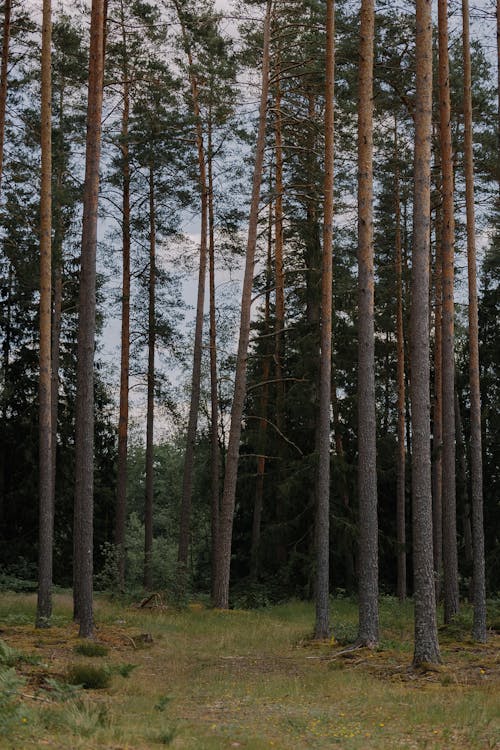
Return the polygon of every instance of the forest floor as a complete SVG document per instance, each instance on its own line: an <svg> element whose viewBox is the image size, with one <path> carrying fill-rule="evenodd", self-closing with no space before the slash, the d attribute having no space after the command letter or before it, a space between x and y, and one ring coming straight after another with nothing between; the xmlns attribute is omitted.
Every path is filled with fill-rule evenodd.
<svg viewBox="0 0 500 750"><path fill-rule="evenodd" d="M500 748L500 636L492 627L487 645L472 643L464 626L469 611L453 627L440 631L443 665L426 671L412 670L412 606L387 598L381 601L381 642L379 650L350 650L346 644L355 634L357 611L355 603L341 599L332 601L332 622L336 638L316 646L310 639L314 615L313 605L297 602L251 611L216 611L195 603L183 609L169 608L158 597L149 609L127 606L101 598L96 599L96 654L87 656L71 618L71 598L66 592L55 596L54 626L45 630L34 630L35 596L3 592L0 597L0 748L75 748L115 750L141 750L163 746L201 750L232 748L290 750L306 748L339 748L343 750L442 749ZM102 678L108 685L100 689L82 689L67 683L72 669L81 682L86 669L89 682Z"/></svg>

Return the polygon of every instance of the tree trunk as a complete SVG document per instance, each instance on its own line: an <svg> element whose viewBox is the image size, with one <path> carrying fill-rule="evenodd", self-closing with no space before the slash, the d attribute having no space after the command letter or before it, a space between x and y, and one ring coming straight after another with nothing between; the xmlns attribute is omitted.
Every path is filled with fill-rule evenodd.
<svg viewBox="0 0 500 750"><path fill-rule="evenodd" d="M335 62L335 35L334 0L327 0L325 82L325 136L324 219L321 290L320 365L318 441L317 499L315 531L316 557L316 580L315 584L316 614L314 635L317 640L329 637L329 563L330 469L330 422L331 400L332 344L332 295L334 183L334 84Z"/></svg>
<svg viewBox="0 0 500 750"><path fill-rule="evenodd" d="M198 81L194 68L192 55L184 24L182 11L178 2L174 0L181 28L186 53L188 60L193 112L196 122L196 141L198 160L198 172L201 200L200 250L193 361L190 409L187 429L183 476L183 486L181 506L178 557L178 561L182 569L182 575L185 576L187 568L190 530L194 458L201 384L201 372L203 324L207 255L208 197L206 174L206 162L198 90Z"/></svg>
<svg viewBox="0 0 500 750"><path fill-rule="evenodd" d="M406 597L406 464L405 437L405 363L404 340L403 303L402 248L401 227L400 186L399 154L398 149L397 131L398 125L395 118L394 136L395 172L394 206L395 212L395 229L396 301L396 339L397 361L397 456L396 479L396 514L397 536L397 595L400 601L404 601Z"/></svg>
<svg viewBox="0 0 500 750"><path fill-rule="evenodd" d="M74 613L80 624L79 637L89 638L93 636L93 465L94 425L94 362L96 295L96 263L99 175L104 62L105 0L92 0L87 121L85 182L84 182L78 337L75 454L74 562Z"/></svg>
<svg viewBox="0 0 500 750"><path fill-rule="evenodd" d="M430 0L416 0L416 72L414 184L414 208L411 304L411 376L410 385L412 416L412 499L414 567L415 634L414 664L440 662L440 656L437 635L435 592L433 572L431 466L430 453L430 403L429 390L430 368L429 333L429 262L432 107L432 20Z"/></svg>
<svg viewBox="0 0 500 750"><path fill-rule="evenodd" d="M374 11L373 0L362 0L359 55L358 148L358 487L359 503L359 622L358 643L373 648L378 642L378 528L377 505L376 436L374 340L374 261L373 238L373 69Z"/></svg>
<svg viewBox="0 0 500 750"><path fill-rule="evenodd" d="M127 58L124 9L122 0L120 7L120 19L122 30L123 58L122 62L123 82L123 104L120 148L122 159L122 279L120 389L118 435L117 478L115 528L114 540L118 551L118 565L119 587L122 592L125 586L125 544L127 501L127 459L128 437L129 391L130 334L130 169L128 135L130 102L129 91L129 75Z"/></svg>
<svg viewBox="0 0 500 750"><path fill-rule="evenodd" d="M52 579L53 557L54 507L51 487L52 483L51 364L51 319L52 297L51 285L52 227L52 132L51 109L52 88L51 83L51 45L52 31L51 0L44 0L43 5L42 35L41 84L41 161L40 220L40 331L39 378L39 539L38 562L38 590L36 624L38 628L49 627L52 610Z"/></svg>
<svg viewBox="0 0 500 750"><path fill-rule="evenodd" d="M262 71L262 85L259 112L259 123L256 148L244 276L242 292L240 327L234 390L229 438L226 460L226 469L221 509L214 603L216 607L227 608L229 601L229 587L231 548L241 429L241 423L246 392L246 371L250 330L252 292L255 255L257 240L259 205L265 143L267 101L269 86L269 57L271 0L267 1L264 29Z"/></svg>
<svg viewBox="0 0 500 750"><path fill-rule="evenodd" d="M215 589L215 563L218 536L220 504L220 455L218 426L219 414L217 364L217 346L215 280L214 191L213 174L212 113L210 107L208 138L208 211L209 239L209 275L210 363L211 411L210 431L211 453L211 556L212 560L211 583L212 596Z"/></svg>
<svg viewBox="0 0 500 750"><path fill-rule="evenodd" d="M440 145L441 158L443 219L441 237L442 279L442 392L443 414L442 489L443 537L443 569L444 623L449 623L459 610L458 569L456 526L455 440L454 387L455 362L454 357L454 245L455 241L454 220L454 198L453 159L451 133L451 114L448 41L447 0L439 0L438 4Z"/></svg>
<svg viewBox="0 0 500 750"><path fill-rule="evenodd" d="M442 580L442 534L443 530L442 517L442 454L443 426L442 349L442 259L441 248L442 220L441 209L438 207L435 225L435 247L434 300L434 327L435 331L434 344L434 391L433 416L432 469L433 525L433 547L436 600L440 599Z"/></svg>
<svg viewBox="0 0 500 750"><path fill-rule="evenodd" d="M0 188L1 186L3 171L3 161L5 130L5 120L7 93L7 86L8 66L11 20L11 12L12 0L4 0L4 19L3 24L2 47L0 78Z"/></svg>
<svg viewBox="0 0 500 750"><path fill-rule="evenodd" d="M466 195L467 248L469 305L468 309L469 329L469 366L471 443L470 447L472 511L473 555L473 593L474 611L473 634L474 639L480 642L486 642L486 608L483 501L482 452L479 355L478 308L475 232L474 177L472 118L470 49L469 32L469 13L468 0L462 0L463 30L464 96L464 119ZM497 2L497 42L500 44L500 3ZM499 47L499 94L500 92L500 46ZM499 117L499 139L500 137L500 115Z"/></svg>
<svg viewBox="0 0 500 750"><path fill-rule="evenodd" d="M148 292L149 296L148 317L148 359L147 382L147 420L146 443L146 477L145 500L145 547L144 570L144 586L145 590L151 590L153 585L152 568L153 528L154 469L154 400L155 378L155 328L156 324L155 305L156 249L156 230L154 180L154 172L152 164L149 171L149 193L150 241L149 276Z"/></svg>

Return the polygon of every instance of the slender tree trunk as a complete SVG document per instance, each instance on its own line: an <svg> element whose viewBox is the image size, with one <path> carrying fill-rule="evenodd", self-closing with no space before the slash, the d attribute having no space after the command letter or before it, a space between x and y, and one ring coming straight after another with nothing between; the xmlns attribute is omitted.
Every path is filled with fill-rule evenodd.
<svg viewBox="0 0 500 750"><path fill-rule="evenodd" d="M269 395L270 358L268 350L269 346L270 322L270 304L272 277L272 241L273 205L270 200L269 207L268 237L264 323L264 352L262 368L262 389L260 399L259 410L261 417L258 430L258 448L256 485L252 529L251 552L251 576L254 580L258 579L262 512L263 508L264 486L266 459L266 450L267 422ZM270 179L272 182L272 173Z"/></svg>
<svg viewBox="0 0 500 750"><path fill-rule="evenodd" d="M411 314L411 379L410 384L412 416L412 491L414 591L415 607L415 639L414 664L440 662L440 656L437 635L435 592L433 572L431 464L430 455L430 403L429 390L430 368L429 333L429 263L430 217L431 142L432 128L432 27L431 0L416 0L416 72L414 186L414 209Z"/></svg>
<svg viewBox="0 0 500 750"><path fill-rule="evenodd" d="M41 160L40 225L40 315L39 394L39 539L38 562L38 590L36 624L38 628L49 627L52 611L52 588L54 509L51 486L52 482L52 460L51 385L51 317L52 295L51 287L52 225L52 136L51 103L52 92L51 77L51 53L52 21L51 0L44 0L43 5L42 36L42 54L41 65L42 71L41 94Z"/></svg>
<svg viewBox="0 0 500 750"><path fill-rule="evenodd" d="M397 595L400 601L404 601L406 597L406 464L405 437L405 364L404 341L402 255L399 157L397 133L398 125L395 117L394 138L395 172L394 204L395 216L396 294L396 339L397 361L397 441L396 498L397 552Z"/></svg>
<svg viewBox="0 0 500 750"><path fill-rule="evenodd" d="M443 542L443 569L444 617L445 623L449 623L459 610L458 567L456 524L455 445L454 386L455 363L454 358L454 198L453 159L451 133L451 112L448 43L447 0L438 0L439 58L440 143L442 180L443 221L441 237L442 277L442 375L443 429L442 480Z"/></svg>
<svg viewBox="0 0 500 750"><path fill-rule="evenodd" d="M441 596L442 573L442 534L443 530L442 517L442 452L443 430L442 345L442 256L441 251L442 217L440 208L438 208L436 217L435 232L435 242L436 246L435 259L434 290L434 327L435 331L434 344L434 392L433 415L432 471L433 517L433 546L436 598L437 602Z"/></svg>
<svg viewBox="0 0 500 750"><path fill-rule="evenodd" d="M130 167L128 136L130 101L129 92L129 76L127 56L124 9L122 0L120 6L123 53L122 67L123 77L123 104L120 148L122 160L122 288L121 311L121 348L118 441L117 476L115 527L115 544L118 550L118 570L120 591L123 591L125 586L125 545L127 502L127 459L128 437L129 395L130 331Z"/></svg>
<svg viewBox="0 0 500 750"><path fill-rule="evenodd" d="M145 500L145 547L144 570L144 586L145 590L151 590L153 584L152 569L153 527L154 470L154 400L155 378L155 329L156 325L155 302L156 252L155 186L153 165L150 165L149 176L150 249L148 294L149 298L148 315L148 359L147 382L147 423L146 446L146 477Z"/></svg>
<svg viewBox="0 0 500 750"><path fill-rule="evenodd" d="M334 84L335 62L335 36L334 0L327 0L325 82L325 138L324 217L321 290L320 367L318 449L317 501L315 532L316 554L316 575L315 592L316 600L315 639L323 639L329 637L329 560L330 556L329 531L330 499L330 422L331 400L332 346L332 271L333 267L334 165Z"/></svg>
<svg viewBox="0 0 500 750"><path fill-rule="evenodd" d="M267 1L264 31L262 70L262 85L259 112L259 123L256 147L244 277L242 292L240 330L236 365L234 394L231 415L231 421L226 461L226 469L221 509L214 603L216 607L227 608L229 601L229 586L232 534L236 489L242 416L246 391L246 373L250 327L251 303L255 254L257 242L258 220L265 141L267 101L269 86L269 59L271 0Z"/></svg>
<svg viewBox="0 0 500 750"><path fill-rule="evenodd" d="M51 462L52 476L51 486L52 498L52 504L55 509L56 468L57 470L57 437L58 415L59 381L60 343L62 318L62 244L58 243L58 250L55 255L56 263L54 282L54 296L52 318L51 368L51 440L52 458Z"/></svg>
<svg viewBox="0 0 500 750"><path fill-rule="evenodd" d="M471 516L471 508L468 497L467 476L467 461L460 403L457 391L455 391L455 419L456 441L457 473L457 516L462 518L463 534L463 557L467 565L467 571L473 563L473 550ZM473 591L473 582L469 591L472 597Z"/></svg>
<svg viewBox="0 0 500 750"><path fill-rule="evenodd" d="M462 0L463 30L464 88L464 118L466 197L467 247L469 304L468 310L469 326L469 364L471 444L470 448L472 503L473 563L473 593L474 611L473 634L474 639L480 642L486 642L486 604L483 505L482 449L479 356L478 306L475 233L474 176L472 119L471 77L468 0ZM497 2L497 40L500 45L500 3ZM500 47L498 47L499 61L499 95L500 93ZM499 139L500 137L500 113L499 115Z"/></svg>
<svg viewBox="0 0 500 750"><path fill-rule="evenodd" d="M2 41L2 49L0 79L0 188L2 183L5 128L5 120L7 93L7 88L8 66L11 19L11 12L12 0L4 0L4 15Z"/></svg>
<svg viewBox="0 0 500 750"><path fill-rule="evenodd" d="M359 624L358 643L374 648L378 641L378 528L377 505L376 440L375 387L374 358L374 262L373 239L373 51L375 18L373 0L362 0L359 57L358 146L358 378L358 484L359 506Z"/></svg>
<svg viewBox="0 0 500 750"><path fill-rule="evenodd" d="M212 595L215 589L215 563L219 527L220 483L220 457L218 428L219 414L217 364L217 341L215 285L215 233L213 163L212 127L213 123L211 109L210 107L209 118L208 141L208 201L209 251L209 308L210 328L209 332L210 346L210 371L211 405L210 437L211 447L211 547L212 567L211 575Z"/></svg>
<svg viewBox="0 0 500 750"><path fill-rule="evenodd" d="M187 569L190 531L194 457L201 386L201 370L204 304L207 258L208 202L206 171L206 161L198 91L198 82L193 63L193 59L185 28L182 10L178 2L174 0L180 24L188 62L193 112L196 122L196 141L198 160L198 172L201 200L200 250L193 361L190 408L186 439L186 447L184 460L182 500L181 504L178 561L185 575Z"/></svg>
<svg viewBox="0 0 500 750"><path fill-rule="evenodd" d="M93 636L93 477L94 413L94 362L96 295L96 262L101 124L104 64L105 0L92 0L90 42L85 179L84 185L79 310L77 370L75 460L74 571L74 606L75 616L80 622L80 637L89 638Z"/></svg>

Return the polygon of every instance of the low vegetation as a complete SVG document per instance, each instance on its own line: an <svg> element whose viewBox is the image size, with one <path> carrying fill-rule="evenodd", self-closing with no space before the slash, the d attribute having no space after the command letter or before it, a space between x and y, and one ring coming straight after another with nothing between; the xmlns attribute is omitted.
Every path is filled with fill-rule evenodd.
<svg viewBox="0 0 500 750"><path fill-rule="evenodd" d="M412 654L412 607L387 597L381 604L382 643L377 651L351 648L356 631L357 606L347 598L331 601L335 636L319 645L310 638L314 614L310 603L295 602L254 610L215 611L195 602L181 609L164 605L148 609L98 598L96 610L96 642L83 654L77 628L72 622L70 595L57 594L53 628L35 631L33 624L35 595L3 593L0 602L1 645L0 650L0 748L40 747L142 750L164 746L201 750L241 747L249 750L339 747L343 750L440 749L474 750L500 748L499 661L500 636L491 626L486 646L470 641L469 613L466 607L461 619L439 633L444 664L414 671L410 666ZM498 621L498 610L490 606L490 624Z"/></svg>

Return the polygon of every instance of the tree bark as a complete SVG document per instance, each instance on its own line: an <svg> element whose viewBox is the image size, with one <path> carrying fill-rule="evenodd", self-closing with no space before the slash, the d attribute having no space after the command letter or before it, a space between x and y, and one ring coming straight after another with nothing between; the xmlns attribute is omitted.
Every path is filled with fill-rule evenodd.
<svg viewBox="0 0 500 750"><path fill-rule="evenodd" d="M0 189L2 180L3 172L4 141L5 135L5 119L6 109L9 49L11 22L11 14L12 0L4 0L4 15L2 41L1 70L0 71Z"/></svg>
<svg viewBox="0 0 500 750"><path fill-rule="evenodd" d="M251 303L255 255L257 240L259 206L265 143L267 101L269 86L269 59L271 0L267 1L264 30L262 70L262 82L259 113L259 120L253 180L244 276L242 292L239 340L236 364L235 380L228 447L226 458L226 469L221 509L214 603L216 607L227 608L229 603L229 587L231 548L241 429L241 425L246 389L246 373L250 327Z"/></svg>
<svg viewBox="0 0 500 750"><path fill-rule="evenodd" d="M400 601L404 601L406 597L406 464L405 437L405 363L404 340L403 300L402 249L401 226L400 183L399 155L397 133L398 124L395 117L394 132L395 176L394 198L395 220L395 229L396 301L396 339L397 361L397 453L396 486L397 565L397 595Z"/></svg>
<svg viewBox="0 0 500 750"><path fill-rule="evenodd" d="M468 276L469 362L470 414L471 443L470 448L472 508L473 558L473 599L474 607L473 638L481 643L487 640L486 626L486 604L483 505L483 484L479 355L478 305L475 233L474 177L472 116L472 97L469 28L469 11L468 0L462 0L463 32L464 92L464 147L466 186L466 211ZM497 42L500 44L500 3L497 2ZM500 46L499 47L499 94L500 92ZM500 137L500 115L499 117L499 139Z"/></svg>
<svg viewBox="0 0 500 750"><path fill-rule="evenodd" d="M329 560L330 556L329 531L330 501L330 422L331 400L332 346L332 295L334 188L334 85L335 63L335 33L334 0L327 0L326 34L325 87L325 116L324 214L321 291L320 363L318 441L317 499L315 531L316 557L316 580L315 584L316 612L314 635L317 640L329 637Z"/></svg>
<svg viewBox="0 0 500 750"><path fill-rule="evenodd" d="M411 318L411 379L410 383L412 418L412 510L413 524L415 624L414 664L440 662L440 656L437 635L435 592L433 573L431 470L430 451L430 403L429 390L430 368L429 333L429 263L430 217L431 142L432 128L432 27L431 0L416 0L416 72L414 178L414 207Z"/></svg>
<svg viewBox="0 0 500 750"><path fill-rule="evenodd" d="M187 431L183 475L183 486L181 506L178 554L178 561L182 569L182 574L185 575L187 569L190 531L194 457L201 386L201 370L204 304L207 258L208 200L206 173L206 161L201 116L199 104L198 81L194 68L192 54L184 23L181 7L178 2L174 1L181 28L182 35L188 62L193 112L196 123L196 142L198 161L198 172L201 200L200 250L193 361L190 408Z"/></svg>
<svg viewBox="0 0 500 750"><path fill-rule="evenodd" d="M145 499L145 546L144 569L144 589L151 590L153 585L152 566L153 534L154 467L154 400L155 378L155 353L156 325L155 302L156 252L156 232L154 168L150 164L149 175L149 185L150 249L148 295L149 299L148 312L148 359L147 382L147 419L146 442L146 476Z"/></svg>
<svg viewBox="0 0 500 750"><path fill-rule="evenodd" d="M125 586L125 544L127 501L127 458L128 436L129 396L130 330L130 166L128 136L130 101L129 90L129 75L127 57L124 8L122 0L120 6L120 21L122 29L123 58L122 62L123 82L123 104L120 148L122 160L122 278L120 388L119 411L116 502L115 525L115 542L118 552L118 565L119 587L122 592Z"/></svg>
<svg viewBox="0 0 500 750"><path fill-rule="evenodd" d="M443 424L442 481L443 547L443 575L444 613L445 623L449 623L459 610L458 569L456 518L455 447L455 426L454 403L455 390L454 331L454 245L455 241L454 220L454 197L453 158L451 132L451 112L448 43L447 0L439 0L438 5L440 141L442 186L442 215L441 248L442 270L442 388Z"/></svg>
<svg viewBox="0 0 500 750"><path fill-rule="evenodd" d="M93 372L95 337L96 293L96 261L102 102L103 96L105 9L105 0L92 0L90 43L85 178L84 182L78 337L75 454L74 562L74 606L75 616L80 622L79 637L88 638L93 637L93 477L94 413L94 376Z"/></svg>
<svg viewBox="0 0 500 750"><path fill-rule="evenodd" d="M52 491L52 478L51 367L51 321L52 299L51 281L52 231L52 118L51 103L52 95L51 72L51 55L52 21L51 0L44 0L43 5L42 35L41 82L41 161L40 220L40 342L39 365L39 539L38 562L38 587L36 627L41 628L49 626L52 612L52 588L54 509Z"/></svg>
<svg viewBox="0 0 500 750"><path fill-rule="evenodd" d="M435 226L435 244L434 303L434 327L435 331L434 344L434 387L433 420L432 463L433 530L433 547L436 600L440 600L442 579L442 534L443 530L442 517L442 451L443 429L442 346L442 266L441 243L442 226L441 211L440 206L437 211Z"/></svg>
<svg viewBox="0 0 500 750"><path fill-rule="evenodd" d="M359 507L359 622L358 643L373 648L378 642L378 526L377 503L376 440L374 333L374 260L373 237L373 52L375 16L373 0L361 0L361 15L359 53L358 132L358 485Z"/></svg>

